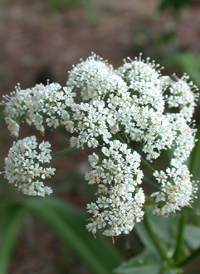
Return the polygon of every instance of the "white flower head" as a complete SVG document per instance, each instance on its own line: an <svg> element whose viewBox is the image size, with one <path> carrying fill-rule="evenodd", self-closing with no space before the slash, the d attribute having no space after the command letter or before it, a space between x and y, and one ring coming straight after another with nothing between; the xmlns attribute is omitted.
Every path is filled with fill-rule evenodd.
<svg viewBox="0 0 200 274"><path fill-rule="evenodd" d="M198 98L199 94L197 93L198 89L193 83L192 81L188 82L187 82L189 78L185 73L180 79L176 79L176 81L171 81L168 85L170 94L165 96L167 103L169 108L178 108L179 110L180 115L184 117L188 123L189 122L190 122L192 118L194 110L195 105L196 107L196 102Z"/></svg>
<svg viewBox="0 0 200 274"><path fill-rule="evenodd" d="M103 98L109 93L118 93L120 89L126 88L126 84L120 76L114 71L113 67L101 58L93 53L93 54L84 61L83 60L78 64L70 71L69 76L67 83L67 86L71 88L76 91L79 91L83 101L99 100L97 98Z"/></svg>
<svg viewBox="0 0 200 274"><path fill-rule="evenodd" d="M47 167L43 167L43 163L48 163L52 158L50 154L51 150L50 148L51 146L49 142L42 142L39 147L35 136L31 136L18 141L14 142L8 153L8 155L5 159L5 178L8 178L9 183L13 183L19 187L19 190L22 190L24 194L31 196L45 196L45 194L51 195L52 190L50 187L44 186L43 181L44 179L49 178L55 173L55 168Z"/></svg>
<svg viewBox="0 0 200 274"><path fill-rule="evenodd" d="M192 201L197 190L197 187L196 183L191 181L192 176L189 171L187 166L182 164L178 159L172 158L169 169L168 167L165 172L161 170L160 172L156 171L154 172L154 176L158 182L161 190L157 192L152 193L150 197L155 197L156 201L156 207L153 212L156 214L168 216L171 212L180 211L182 207L190 205Z"/></svg>
<svg viewBox="0 0 200 274"><path fill-rule="evenodd" d="M155 65L155 62L150 62L148 57L146 62L143 61L145 60L141 60L141 54L139 59L135 58L134 60L128 59L128 63L126 60L123 66L119 67L118 72L123 78L127 83L132 94L139 105L142 106L150 105L154 109L159 112L163 112L164 108L164 100L163 96L162 83L160 80L160 76L161 74L159 69L158 69L160 65Z"/></svg>
<svg viewBox="0 0 200 274"><path fill-rule="evenodd" d="M32 88L25 89L21 89L19 85L16 87L16 91L11 93L10 96L4 96L4 100L3 103L5 106L4 114L5 112L5 120L12 136L18 137L20 128L20 122L23 118L29 125L32 124L41 132L44 133L44 123L46 122L47 126L51 127L56 128L61 124L65 125L67 116L66 111L67 104L73 104L73 99L74 95L69 89L65 88L65 91L62 90L60 85L56 83L52 83L45 86L42 84L37 85Z"/></svg>
<svg viewBox="0 0 200 274"><path fill-rule="evenodd" d="M99 56L93 54L88 58L73 67L69 73L69 77L63 90L58 83L49 83L45 86L41 84L29 89L22 90L19 85L9 96L4 96L5 114L5 120L12 136L18 137L22 120L29 124L33 124L42 134L46 127L55 128L62 126L71 134L70 141L70 146L80 148L86 145L91 148L101 147L101 155L94 153L88 159L92 169L84 176L90 185L96 184L97 190L97 201L87 204L87 210L92 216L86 228L94 234L99 230L106 236L116 236L123 233L128 234L133 228L135 223L141 221L144 215L143 206L145 202L145 195L141 185L144 174L140 168L141 156L122 140L126 140L140 143L142 153L147 161L151 162L155 159L159 158L163 150L169 150L172 157L169 167L164 170L156 170L153 175L158 183L159 191L152 193L156 204L154 213L166 216L191 203L197 188L195 183L191 179L191 175L184 162L188 159L195 144L195 137L196 131L193 127L192 117L198 96L196 87L192 82L188 82L188 76L184 75L181 79L173 79L161 74L160 65L156 65L154 61L150 62L149 57L145 61L141 59L141 55L133 60L129 58L116 70ZM36 136L31 136L13 143L5 160L5 176L11 183L15 183L26 195L38 195L43 196L51 194L52 190L43 184L43 180L54 174L55 169L43 166L51 160L51 151L49 142L37 143ZM151 170L155 170L142 158L142 162Z"/></svg>
<svg viewBox="0 0 200 274"><path fill-rule="evenodd" d="M92 214L91 221L93 221L86 226L88 230L95 234L97 230L101 230L104 235L109 236L116 236L122 233L127 234L133 229L135 222L139 222L143 217L144 213L142 209L145 201L145 196L143 190L137 186L142 183L143 172L139 169L140 163L140 155L136 152L132 153L130 149L127 148L127 145L116 140L109 142L107 147L103 147L102 151L104 155L104 159L100 161L98 156L94 153L93 155L89 156L89 160L92 170L86 174L85 178L89 184L97 184L98 188L97 193L98 197L96 202L87 205L88 212Z"/></svg>

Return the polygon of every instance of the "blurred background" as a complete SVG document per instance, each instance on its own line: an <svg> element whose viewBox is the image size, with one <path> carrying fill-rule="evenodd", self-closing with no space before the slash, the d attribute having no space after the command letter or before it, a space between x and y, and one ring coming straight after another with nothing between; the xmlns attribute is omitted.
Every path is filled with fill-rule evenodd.
<svg viewBox="0 0 200 274"><path fill-rule="evenodd" d="M32 87L37 83L46 83L47 79L65 85L68 75L68 71L72 68L72 64L77 64L80 58L86 59L93 51L105 59L116 68L122 64L125 57L133 58L142 52L144 58L149 57L164 66L163 74L171 75L175 72L180 78L184 72L188 73L196 85L200 87L200 0L100 0L0 0L0 95L7 94L14 90L15 84L20 83L22 88ZM22 222L18 235L12 250L8 273L13 274L26 274L77 273L88 274L93 273L88 268L68 246L63 244L59 237L55 234L37 217L30 215L26 215ZM55 160L53 164L57 169L57 174L50 183L54 191L53 195L73 204L84 211L87 203L92 200L93 193L84 181L84 172L88 170L87 157L89 150L80 150L61 157ZM132 237L126 236L116 240L116 248L128 258L136 254L143 248L137 236L133 233ZM8 185L6 180L1 178L0 192L1 206L1 217L3 213L4 203L19 201L24 198L13 185ZM4 159L12 142L4 122L3 111L3 106L1 106L0 118L1 128L0 135L1 171L4 165ZM61 130L56 133L49 131L44 138L52 143L54 153L69 146L69 136ZM23 125L23 131L20 137L35 134L34 129ZM200 273L194 268L192 273ZM198 110L195 119L198 120Z"/></svg>

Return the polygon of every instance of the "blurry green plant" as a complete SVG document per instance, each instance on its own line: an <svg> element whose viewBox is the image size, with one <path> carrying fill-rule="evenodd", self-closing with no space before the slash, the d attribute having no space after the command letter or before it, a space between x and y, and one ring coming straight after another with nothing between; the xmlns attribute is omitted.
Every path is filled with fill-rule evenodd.
<svg viewBox="0 0 200 274"><path fill-rule="evenodd" d="M88 20L94 23L95 23L100 20L101 16L98 9L96 8L96 4L94 1L90 0L51 0L47 0L48 4L49 7L54 10L59 12L64 11L75 9L81 10Z"/></svg>
<svg viewBox="0 0 200 274"><path fill-rule="evenodd" d="M80 0L47 0L50 6L55 9L69 9L73 8L80 7L82 1Z"/></svg>
<svg viewBox="0 0 200 274"><path fill-rule="evenodd" d="M188 52L179 52L181 51L177 52L168 56L168 57L163 59L163 63L164 62L167 69L171 71L172 71L172 68L176 70L180 75L184 72L186 72L197 85L200 86L200 76L199 78L200 72L200 55Z"/></svg>
<svg viewBox="0 0 200 274"><path fill-rule="evenodd" d="M110 244L102 235L98 234L96 239L89 233L85 230L85 221L88 217L88 216L73 206L56 198L51 197L46 199L40 198L32 198L24 199L19 202L13 201L13 200L1 203L0 228L0 273L4 274L8 273L9 265L12 254L16 246L18 236L24 219L29 215L34 215L47 225L62 241L66 246L72 250L93 273L98 274L106 273L107 274L111 273L112 269L119 265L122 261L122 255L117 250L114 245Z"/></svg>
<svg viewBox="0 0 200 274"><path fill-rule="evenodd" d="M166 10L168 8L173 8L174 10L174 11L178 12L183 8L188 5L192 3L192 0L161 0L159 5L159 9L162 11Z"/></svg>
<svg viewBox="0 0 200 274"><path fill-rule="evenodd" d="M83 11L87 16L88 14L88 18L92 17L91 13L90 15L91 10L94 14L95 10L95 3L91 0L55 0L47 0L47 1L49 5L52 9L60 11L67 10L75 9L79 9L83 10Z"/></svg>

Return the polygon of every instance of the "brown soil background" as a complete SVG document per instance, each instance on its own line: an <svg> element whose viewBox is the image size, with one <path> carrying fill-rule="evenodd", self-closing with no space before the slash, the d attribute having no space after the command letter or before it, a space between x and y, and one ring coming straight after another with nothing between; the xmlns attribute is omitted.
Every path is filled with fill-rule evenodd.
<svg viewBox="0 0 200 274"><path fill-rule="evenodd" d="M116 68L122 64L124 58L137 56L141 50L145 57L149 56L159 61L162 56L171 54L176 50L185 50L199 54L200 42L200 8L199 1L195 1L192 5L183 10L178 17L174 16L173 12L169 10L164 13L160 13L157 8L159 2L155 0L111 0L79 1L83 4L76 7L57 9L52 8L48 1L30 1L22 0L14 1L9 0L0 2L0 95L11 92L19 81L22 88L31 87L40 82L46 83L46 79L65 85L68 73L73 64L78 63L80 58L86 59L93 52L108 60ZM42 224L31 217L24 221L23 230L20 236L10 267L9 274L25 274L78 273L87 274L92 273L70 252L66 263L64 258L60 263L60 241ZM85 153L80 153L70 157L64 156L60 162L54 164L62 171L74 171L80 173L84 172L88 167ZM80 192L75 186L65 187L66 193L62 196L63 186L57 187L57 193L64 199L84 208L89 199L84 188ZM5 156L12 141L8 136L9 134L1 117L2 134L1 139L3 147L0 152ZM176 31L176 39L166 45L160 44L155 41L163 32ZM55 151L66 147L66 141L62 135L51 135L51 140L55 145ZM59 263L60 273L55 269ZM126 239L121 242L127 246ZM130 251L124 247L126 254ZM27 133L34 132L31 128Z"/></svg>

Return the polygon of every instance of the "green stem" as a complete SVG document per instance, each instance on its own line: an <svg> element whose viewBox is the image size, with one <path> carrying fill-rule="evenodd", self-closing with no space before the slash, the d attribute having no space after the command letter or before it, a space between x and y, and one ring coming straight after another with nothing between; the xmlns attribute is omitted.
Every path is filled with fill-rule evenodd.
<svg viewBox="0 0 200 274"><path fill-rule="evenodd" d="M180 262L177 266L178 267L183 267L187 265L187 264L191 262L200 255L200 246L199 248L191 252L190 256L189 256L185 259Z"/></svg>
<svg viewBox="0 0 200 274"><path fill-rule="evenodd" d="M116 135L117 139L121 141L122 143L126 143L129 148L130 148L133 153L134 151L134 149L128 144L127 143L122 137L117 134ZM155 170L148 164L146 160L144 160L141 156L141 162L149 169L153 172L155 172Z"/></svg>
<svg viewBox="0 0 200 274"><path fill-rule="evenodd" d="M74 147L70 147L58 152L57 152L52 155L52 158L54 158L61 155L65 154L76 149L77 148L75 145Z"/></svg>
<svg viewBox="0 0 200 274"><path fill-rule="evenodd" d="M141 156L141 162L149 169L154 173L155 171L156 170L152 168L146 161L147 160L144 160Z"/></svg>
<svg viewBox="0 0 200 274"><path fill-rule="evenodd" d="M179 222L178 232L177 243L176 241L176 246L173 257L175 261L179 261L178 260L180 256L182 245L182 244L184 240L185 224L186 226L187 221L187 217L186 215L182 215Z"/></svg>
<svg viewBox="0 0 200 274"><path fill-rule="evenodd" d="M160 242L157 236L153 231L151 227L148 219L147 214L145 214L144 217L144 223L147 230L156 248L163 259L167 262L169 266L173 267L173 263L171 261L169 257L168 259L168 257L160 244Z"/></svg>

